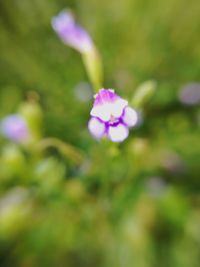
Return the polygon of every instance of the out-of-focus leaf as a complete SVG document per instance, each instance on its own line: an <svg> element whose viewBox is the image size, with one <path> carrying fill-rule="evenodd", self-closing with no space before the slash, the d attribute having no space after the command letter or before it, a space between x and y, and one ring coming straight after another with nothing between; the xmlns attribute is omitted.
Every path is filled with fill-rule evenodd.
<svg viewBox="0 0 200 267"><path fill-rule="evenodd" d="M131 103L135 108L139 109L145 106L145 104L148 104L148 100L149 102L154 93L156 88L156 82L152 80L142 83L138 88L137 87L131 102Z"/></svg>

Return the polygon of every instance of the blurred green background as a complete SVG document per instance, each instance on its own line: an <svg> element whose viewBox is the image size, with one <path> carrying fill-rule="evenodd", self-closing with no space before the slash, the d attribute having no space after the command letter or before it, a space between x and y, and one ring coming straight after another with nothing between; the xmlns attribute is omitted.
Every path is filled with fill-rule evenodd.
<svg viewBox="0 0 200 267"><path fill-rule="evenodd" d="M178 93L185 84L200 81L200 2L196 0L187 1L183 0L152 1L138 0L70 0L0 0L0 118L19 111L26 116L35 135L35 143L23 146L1 137L0 142L0 267L62 266L77 267L111 267L199 267L200 259L200 161L200 146L199 141L200 111L199 105L185 106L178 100ZM77 21L89 31L102 56L105 76L105 88L116 88L117 93L130 100L140 84L151 79L157 81L156 92L149 102L142 107L143 121L140 127L132 130L128 139L120 145L95 141L88 132L87 125L92 104L91 89L79 54L61 42L51 27L50 19L67 6L76 14Z"/></svg>

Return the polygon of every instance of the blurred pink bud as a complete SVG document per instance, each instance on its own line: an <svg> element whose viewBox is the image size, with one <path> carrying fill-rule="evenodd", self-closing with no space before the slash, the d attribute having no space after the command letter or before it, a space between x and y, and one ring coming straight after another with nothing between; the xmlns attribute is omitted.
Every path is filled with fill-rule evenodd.
<svg viewBox="0 0 200 267"><path fill-rule="evenodd" d="M81 53L85 53L93 48L93 44L92 40L90 36L85 29L84 29L77 24L76 24L73 16L71 12L67 11L61 11L57 16L52 18L52 26L64 43L72 47L77 50Z"/></svg>

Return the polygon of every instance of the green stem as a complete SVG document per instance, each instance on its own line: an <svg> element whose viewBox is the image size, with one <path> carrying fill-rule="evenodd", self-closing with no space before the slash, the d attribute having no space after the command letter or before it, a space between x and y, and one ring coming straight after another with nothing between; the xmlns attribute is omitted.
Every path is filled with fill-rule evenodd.
<svg viewBox="0 0 200 267"><path fill-rule="evenodd" d="M55 138L48 138L41 140L38 145L38 149L40 150L44 150L50 147L54 147L58 149L62 154L68 158L69 158L77 164L79 164L82 162L83 158L83 156L81 152L77 149L71 145L60 140Z"/></svg>
<svg viewBox="0 0 200 267"><path fill-rule="evenodd" d="M95 92L98 92L101 87L102 89L103 77L103 71L102 62L99 53L95 47L93 47L93 49L83 54L82 53L83 61L87 74L91 83L93 87Z"/></svg>

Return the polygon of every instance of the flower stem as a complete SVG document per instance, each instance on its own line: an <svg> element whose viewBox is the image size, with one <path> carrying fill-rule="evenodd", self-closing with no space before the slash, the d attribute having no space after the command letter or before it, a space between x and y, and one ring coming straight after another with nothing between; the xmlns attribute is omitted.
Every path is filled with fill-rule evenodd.
<svg viewBox="0 0 200 267"><path fill-rule="evenodd" d="M82 54L83 60L86 70L88 76L93 87L95 92L98 92L99 89L102 88L103 76L103 70L101 58L99 54L99 53L95 47L92 48L94 49L89 50L89 51Z"/></svg>
<svg viewBox="0 0 200 267"><path fill-rule="evenodd" d="M82 162L83 158L83 156L81 152L77 149L71 145L60 140L56 138L48 138L41 140L38 145L39 150L44 150L50 147L54 147L58 149L64 156L71 159L74 163L79 164Z"/></svg>

